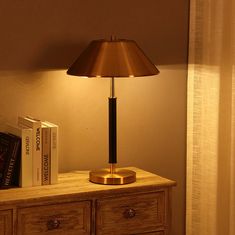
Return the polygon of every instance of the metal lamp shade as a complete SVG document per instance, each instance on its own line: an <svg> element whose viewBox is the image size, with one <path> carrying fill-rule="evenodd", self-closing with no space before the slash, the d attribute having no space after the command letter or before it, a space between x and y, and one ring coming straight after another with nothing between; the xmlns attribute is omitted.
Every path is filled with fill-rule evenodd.
<svg viewBox="0 0 235 235"><path fill-rule="evenodd" d="M78 76L95 77L138 77L155 75L159 73L159 71L156 67L147 57L144 53L138 46L135 41L131 40L125 40L121 39L112 41L105 40L95 40L91 42L69 69L67 72L70 75Z"/></svg>

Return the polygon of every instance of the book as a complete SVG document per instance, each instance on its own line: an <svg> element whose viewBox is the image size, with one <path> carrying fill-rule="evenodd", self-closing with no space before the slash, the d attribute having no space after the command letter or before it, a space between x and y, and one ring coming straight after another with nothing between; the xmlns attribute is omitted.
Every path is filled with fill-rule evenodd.
<svg viewBox="0 0 235 235"><path fill-rule="evenodd" d="M59 130L58 125L52 123L47 121L44 121L43 124L49 126L51 130L51 168L50 166L51 174L50 172L51 180L51 184L55 184L58 183L58 132Z"/></svg>
<svg viewBox="0 0 235 235"><path fill-rule="evenodd" d="M34 119L30 117L18 117L18 125L21 127L27 127L32 128L32 136L33 134L32 141L32 152L33 172L33 186L36 186L41 185L42 171L42 145L41 141L42 137L41 130L41 121L39 120Z"/></svg>
<svg viewBox="0 0 235 235"><path fill-rule="evenodd" d="M42 124L42 185L49 185L51 180L51 171L50 173L51 165L51 130L48 126L43 124L43 121Z"/></svg>
<svg viewBox="0 0 235 235"><path fill-rule="evenodd" d="M18 137L11 134L9 134L1 132L0 135L0 186L3 187L8 187L13 185L13 184L17 185L19 176L18 174L19 172L19 165L18 163L20 159L21 149L21 139Z"/></svg>
<svg viewBox="0 0 235 235"><path fill-rule="evenodd" d="M0 132L0 187L2 184L3 178L5 174L5 170L7 166L9 158L9 153L8 155L9 150L11 147L11 142L3 136L5 135L4 133Z"/></svg>
<svg viewBox="0 0 235 235"><path fill-rule="evenodd" d="M21 149L21 154L20 167L19 186L22 187L31 187L33 184L33 171L32 152L32 140L33 136L32 129L27 127L20 127L15 125L7 124L5 130L9 133L13 134L21 138L21 144L22 142Z"/></svg>

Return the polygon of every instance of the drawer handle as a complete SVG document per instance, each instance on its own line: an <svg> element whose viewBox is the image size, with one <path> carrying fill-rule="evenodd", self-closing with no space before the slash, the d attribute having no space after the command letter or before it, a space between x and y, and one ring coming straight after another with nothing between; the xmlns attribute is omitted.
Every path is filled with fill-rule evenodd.
<svg viewBox="0 0 235 235"><path fill-rule="evenodd" d="M60 221L57 219L52 219L47 222L47 226L48 230L51 230L58 229L60 225Z"/></svg>
<svg viewBox="0 0 235 235"><path fill-rule="evenodd" d="M128 218L132 218L135 217L136 213L136 211L135 210L130 208L131 209L126 209L123 214L124 214L124 217L130 219Z"/></svg>

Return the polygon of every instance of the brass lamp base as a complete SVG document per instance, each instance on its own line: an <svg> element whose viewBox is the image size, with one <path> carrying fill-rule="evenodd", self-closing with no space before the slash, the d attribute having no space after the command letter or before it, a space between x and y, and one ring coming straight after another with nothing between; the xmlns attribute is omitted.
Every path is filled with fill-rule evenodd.
<svg viewBox="0 0 235 235"><path fill-rule="evenodd" d="M89 175L90 177L90 181L94 183L109 185L119 185L132 183L136 181L136 172L130 170L124 169L116 169L112 171L112 169L100 169L102 170L92 171L91 171Z"/></svg>

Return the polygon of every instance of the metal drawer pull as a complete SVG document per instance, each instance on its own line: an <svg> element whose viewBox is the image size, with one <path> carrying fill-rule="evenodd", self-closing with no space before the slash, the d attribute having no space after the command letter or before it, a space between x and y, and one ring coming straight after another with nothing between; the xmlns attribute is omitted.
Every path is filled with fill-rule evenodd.
<svg viewBox="0 0 235 235"><path fill-rule="evenodd" d="M52 219L47 222L47 226L48 230L51 230L58 229L60 225L60 221L57 219Z"/></svg>
<svg viewBox="0 0 235 235"><path fill-rule="evenodd" d="M123 214L125 218L131 218L135 217L136 213L136 211L135 210L130 208L131 209L126 209Z"/></svg>

